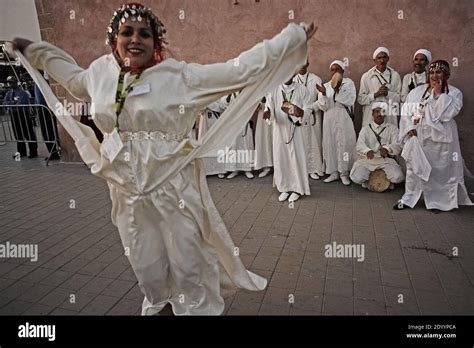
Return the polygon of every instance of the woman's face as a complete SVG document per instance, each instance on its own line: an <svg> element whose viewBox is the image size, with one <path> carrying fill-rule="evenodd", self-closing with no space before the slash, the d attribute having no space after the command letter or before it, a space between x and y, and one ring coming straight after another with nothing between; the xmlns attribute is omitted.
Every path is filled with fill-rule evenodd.
<svg viewBox="0 0 474 348"><path fill-rule="evenodd" d="M120 26L117 37L117 48L119 57L123 60L123 65L133 68L138 68L144 66L154 56L154 43L152 29L147 25L146 21L132 21L129 19Z"/></svg>
<svg viewBox="0 0 474 348"><path fill-rule="evenodd" d="M439 69L435 70L433 70L429 72L429 76L430 84L432 87L436 85L437 84L441 84L445 76L443 71Z"/></svg>

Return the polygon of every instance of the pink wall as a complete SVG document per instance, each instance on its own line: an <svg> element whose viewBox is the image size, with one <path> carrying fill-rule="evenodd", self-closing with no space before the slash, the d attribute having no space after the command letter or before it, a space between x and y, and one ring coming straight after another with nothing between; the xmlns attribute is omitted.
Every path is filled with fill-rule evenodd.
<svg viewBox="0 0 474 348"><path fill-rule="evenodd" d="M239 4L234 5L235 0L148 0L145 5L152 7L168 29L169 48L175 58L202 63L220 62L229 59L263 39L269 38L281 30L289 22L314 21L319 27L318 33L310 42L310 70L326 80L328 79L328 65L332 60L347 57L350 62L345 74L354 80L358 89L361 75L372 66L372 51L379 46L387 46L391 52L390 65L403 75L411 70L411 62L414 51L421 47L431 49L434 59L444 59L450 62L456 57L460 65L452 68L451 83L464 92L464 109L457 119L463 155L470 168L474 170L474 123L471 119L474 111L474 90L472 86L474 75L474 47L473 42L474 2L467 0L442 1L436 0L417 1L405 0L238 0ZM55 42L75 57L79 64L85 67L95 58L109 51L105 44L105 30L112 14L123 1L75 0L37 0L37 4L46 14L39 19L42 26L53 25ZM360 128L361 117L359 106L356 110L356 130ZM179 19L180 10L184 10L184 20ZM75 20L70 19L71 11L75 11ZM294 20L289 19L290 10L294 15Z"/></svg>

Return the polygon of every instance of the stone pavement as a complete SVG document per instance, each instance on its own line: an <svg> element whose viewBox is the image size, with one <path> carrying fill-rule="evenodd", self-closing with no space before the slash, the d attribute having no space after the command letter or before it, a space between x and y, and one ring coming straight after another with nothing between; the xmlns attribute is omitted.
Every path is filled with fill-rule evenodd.
<svg viewBox="0 0 474 348"><path fill-rule="evenodd" d="M347 188L338 182L328 184L311 180L311 196L302 198L291 207L286 203L279 203L270 177L250 180L240 176L232 180L208 179L212 195L239 249L242 260L250 270L267 277L270 286L263 292L241 291L226 301L226 315L333 315L474 314L474 207L463 207L455 211L436 215L426 210L421 202L414 210L394 211L390 208L404 192L402 188L382 194L371 193L353 184ZM124 254L118 233L110 220L110 202L105 182L91 175L84 165L53 163L47 168L41 158L16 162L10 158L15 148L13 144L0 146L0 244L38 244L39 253L37 262L19 258L0 258L0 315L34 314L73 315L139 315L142 298L135 277ZM325 257L325 246L332 243L364 245L364 260Z"/></svg>

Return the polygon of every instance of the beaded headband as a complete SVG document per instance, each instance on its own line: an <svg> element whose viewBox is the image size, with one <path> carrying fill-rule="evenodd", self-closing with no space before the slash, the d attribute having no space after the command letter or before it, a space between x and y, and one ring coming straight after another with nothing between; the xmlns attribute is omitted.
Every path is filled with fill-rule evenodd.
<svg viewBox="0 0 474 348"><path fill-rule="evenodd" d="M167 44L165 37L166 30L162 22L153 14L152 10L139 3L132 2L124 4L114 12L114 14L107 28L107 35L106 44L113 46L116 42L116 37L118 33L119 27L129 19L134 22L140 22L144 20L152 29L155 42L155 47L163 48L163 44Z"/></svg>
<svg viewBox="0 0 474 348"><path fill-rule="evenodd" d="M429 72L435 71L436 70L440 70L444 72L447 76L450 76L450 70L449 63L443 60L439 60L432 62L429 66Z"/></svg>

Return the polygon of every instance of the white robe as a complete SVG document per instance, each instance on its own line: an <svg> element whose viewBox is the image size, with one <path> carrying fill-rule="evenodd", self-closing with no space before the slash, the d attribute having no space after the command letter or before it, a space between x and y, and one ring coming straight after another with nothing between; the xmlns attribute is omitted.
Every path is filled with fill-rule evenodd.
<svg viewBox="0 0 474 348"><path fill-rule="evenodd" d="M254 152L253 131L248 122L243 130L236 135L231 146L221 150L229 153L225 158L225 172L242 171L251 171L253 167L255 158ZM220 98L221 103L224 104L224 108L227 108L236 98L238 94L234 93L227 102L227 97ZM219 156L218 158L223 158L223 156Z"/></svg>
<svg viewBox="0 0 474 348"><path fill-rule="evenodd" d="M409 74L407 74L403 77L400 97L401 103L404 103L408 94L411 91L409 87L411 83L412 84L413 84L415 88L426 83L427 81L427 73L425 72L418 74L417 74L413 72Z"/></svg>
<svg viewBox="0 0 474 348"><path fill-rule="evenodd" d="M265 108L265 104L261 102L261 106L258 112L257 119L256 129L255 134L255 169L257 170L262 169L268 167L273 167L273 123L272 119L267 121L263 119L263 116Z"/></svg>
<svg viewBox="0 0 474 348"><path fill-rule="evenodd" d="M419 169L414 168L420 161L420 155L416 155L416 151L404 151L407 168L405 192L401 200L403 204L413 208L423 194L425 204L427 209L436 209L448 211L458 207L458 205L472 205L464 183L463 162L459 144L457 126L454 119L459 113L463 105L463 96L461 91L449 84L449 94L443 93L436 100L433 95L427 94L423 99L428 83L414 89L408 94L406 102L403 106L399 137L401 141L406 142L409 137L406 133L416 128L418 141L427 160L432 167L427 181L420 178ZM419 124L415 126L411 118L422 102L424 106L424 116Z"/></svg>
<svg viewBox="0 0 474 348"><path fill-rule="evenodd" d="M202 138L207 131L214 125L220 116L220 114L226 109L220 100L210 104L201 114L200 119L198 131L198 139ZM225 167L225 162L219 161L217 156L211 156L209 157L203 157L202 160L206 176L212 175L221 174L226 172Z"/></svg>
<svg viewBox="0 0 474 348"><path fill-rule="evenodd" d="M395 159L381 156L380 151L381 146L376 136L369 126L366 126L360 131L356 147L359 158L353 165L350 175L352 181L359 184L366 182L369 178L370 173L378 169L382 169L386 174L388 179L393 183L399 183L403 181L404 177L402 170ZM393 156L398 155L401 151L401 147L398 141L398 128L394 125L385 122L379 125L372 121L370 124L375 132L380 135L380 141L384 148L388 150L389 155ZM374 159L368 159L366 155L369 151L374 151Z"/></svg>
<svg viewBox="0 0 474 348"><path fill-rule="evenodd" d="M295 67L303 65L307 58L306 33L301 26L290 24L282 33L241 54L236 65L234 60L219 64L203 65L180 62L170 58L144 71L138 85L150 85L149 93L127 97L119 119L124 145L112 163L104 153L104 144L99 144L90 128L79 124L66 111L57 118L71 135L84 162L90 166L92 173L107 180L112 202L112 222L117 226L128 257L145 297L142 310L142 314L154 314L170 302L175 314L221 314L225 308L220 286L261 291L266 285L266 280L246 270L235 251L235 246L213 202L208 189L200 157L229 143L228 134L241 131L261 98L293 75ZM92 101L94 121L107 138L115 127L115 95L120 68L112 54L98 58L85 70L79 67L67 53L44 41L28 45L23 63L40 87L50 107L54 109L58 101L37 70L33 69L29 63L47 73L81 100ZM244 90L213 127L197 143L189 136L197 112L222 96L244 88ZM134 77L127 73L125 77L125 86L129 84Z"/></svg>
<svg viewBox="0 0 474 348"><path fill-rule="evenodd" d="M400 75L392 67L387 67L385 71L381 74L375 66L363 74L361 78L360 88L358 98L358 103L363 106L363 114L362 127L367 125L373 120L371 106L373 102L381 101L389 104L389 113L386 117L385 122L393 124L398 126L398 121L400 96L401 82ZM388 91L388 95L375 98L374 95L383 84L387 85Z"/></svg>
<svg viewBox="0 0 474 348"><path fill-rule="evenodd" d="M337 172L348 176L351 169L356 155L356 137L353 122L344 106L352 107L356 99L356 90L353 80L344 77L339 92L334 99L335 90L331 87L330 81L324 84L326 91L326 97L319 93L318 99L316 103L318 108L324 112L323 123L323 134L322 141L323 157L326 173L330 174Z"/></svg>
<svg viewBox="0 0 474 348"><path fill-rule="evenodd" d="M281 109L284 100L283 98L282 91L288 96L294 91L290 102L304 110L304 114L303 119L291 116L290 117L293 121L303 123L311 114L311 106L310 97L305 87L294 82L288 86L283 84L271 93L267 98L266 108L271 111L271 115L274 119L273 136L274 184L279 192L295 192L301 195L310 195L309 181L306 160L306 155L303 138L302 126L294 126L288 118L288 114L284 113Z"/></svg>
<svg viewBox="0 0 474 348"><path fill-rule="evenodd" d="M324 169L322 155L322 114L315 104L312 105L316 106L313 110L312 115L303 123L303 137L307 155L307 165L309 174L314 173L324 174ZM316 102L318 96L318 92L316 88L316 84L321 85L322 81L318 76L309 72L303 76L299 74L295 76L294 81L306 87L310 96L312 103Z"/></svg>

